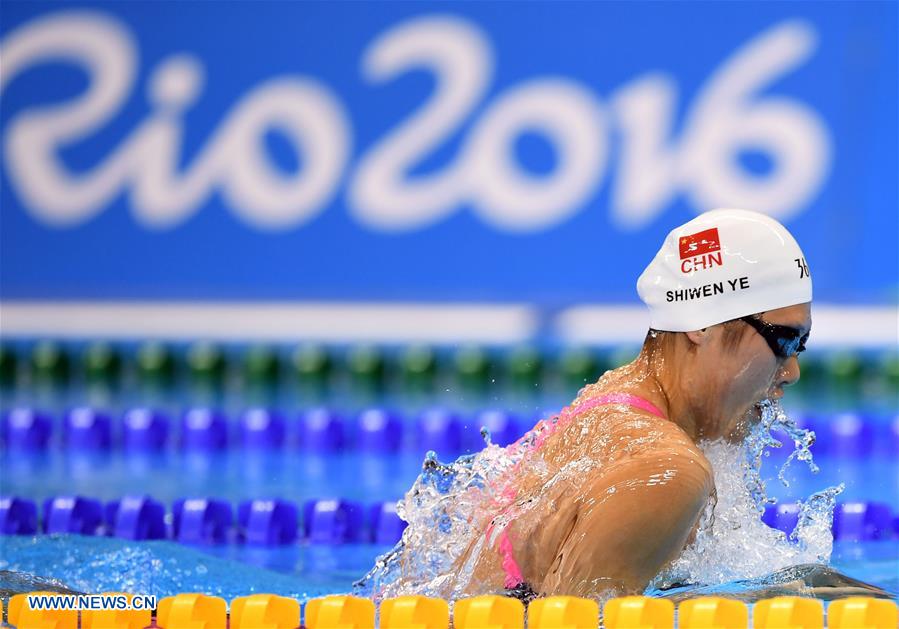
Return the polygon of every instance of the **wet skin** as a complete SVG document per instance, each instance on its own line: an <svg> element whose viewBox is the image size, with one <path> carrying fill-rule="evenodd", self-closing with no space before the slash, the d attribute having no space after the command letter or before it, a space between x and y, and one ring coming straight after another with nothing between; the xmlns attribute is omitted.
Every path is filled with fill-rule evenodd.
<svg viewBox="0 0 899 629"><path fill-rule="evenodd" d="M537 593L585 596L638 593L692 540L700 516L715 493L711 467L697 445L700 440L742 440L754 418L755 405L764 398L781 398L784 387L799 380L798 357L778 358L757 332L741 321L685 333L665 333L645 346L637 360L608 374L582 390L572 407L605 393L626 392L648 399L666 415L667 420L627 405L602 405L578 416L547 439L539 450L529 454L514 479L515 497L498 521L494 512L475 525L485 532L491 524L504 526L525 580ZM505 574L495 540L477 535L457 562L458 574L473 574L469 584L456 584L458 593L470 594L503 589ZM808 303L763 313L762 320L808 332L812 324Z"/></svg>
<svg viewBox="0 0 899 629"><path fill-rule="evenodd" d="M725 324L738 327L739 339L735 346L724 344L724 325L712 326L703 330L675 335L661 353L670 356L640 356L634 364L649 375L641 389L642 393L655 403L696 442L700 439L712 440L723 437L738 442L746 435L747 419L753 419L756 402L766 398L782 398L785 387L798 381L800 374L799 357L780 358L774 355L763 337L741 321ZM792 327L804 334L811 330L810 304L801 304L762 313L761 319L770 323Z"/></svg>

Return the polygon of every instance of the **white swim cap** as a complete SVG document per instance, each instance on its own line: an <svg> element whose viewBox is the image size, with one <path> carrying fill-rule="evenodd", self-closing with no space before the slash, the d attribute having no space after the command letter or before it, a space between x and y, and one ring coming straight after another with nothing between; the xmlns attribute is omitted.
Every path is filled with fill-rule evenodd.
<svg viewBox="0 0 899 629"><path fill-rule="evenodd" d="M733 209L718 209L704 213L670 232L659 251L637 281L638 294L651 312L651 328L662 331L693 331L740 317L812 301L812 283L804 255L792 235L776 220L756 212Z"/></svg>

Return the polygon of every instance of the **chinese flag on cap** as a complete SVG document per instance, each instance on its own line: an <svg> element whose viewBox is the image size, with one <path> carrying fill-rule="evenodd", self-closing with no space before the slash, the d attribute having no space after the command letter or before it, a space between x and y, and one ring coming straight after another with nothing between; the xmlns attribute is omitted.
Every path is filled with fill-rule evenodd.
<svg viewBox="0 0 899 629"><path fill-rule="evenodd" d="M711 228L694 234L681 237L679 241L680 260L720 250L720 242L717 228Z"/></svg>

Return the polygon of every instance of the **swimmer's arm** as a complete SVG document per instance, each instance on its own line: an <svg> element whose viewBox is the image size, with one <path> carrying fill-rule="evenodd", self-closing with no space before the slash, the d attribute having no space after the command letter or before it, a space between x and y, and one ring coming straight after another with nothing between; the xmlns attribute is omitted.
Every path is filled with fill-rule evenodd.
<svg viewBox="0 0 899 629"><path fill-rule="evenodd" d="M683 549L713 491L712 477L706 462L697 460L689 453L669 452L648 453L620 464L596 477L585 479L579 508L540 588L540 593L590 596L600 591L613 589L619 594L640 593L654 576Z"/></svg>
<svg viewBox="0 0 899 629"><path fill-rule="evenodd" d="M878 587L840 573L832 567L820 564L804 564L790 567L760 578L735 582L738 586L728 593L728 597L751 603L778 596L805 596L829 601L852 596L861 596L881 598L892 598L890 593ZM716 593L707 587L699 586L683 586L674 589L672 593L663 595L673 601L677 602Z"/></svg>

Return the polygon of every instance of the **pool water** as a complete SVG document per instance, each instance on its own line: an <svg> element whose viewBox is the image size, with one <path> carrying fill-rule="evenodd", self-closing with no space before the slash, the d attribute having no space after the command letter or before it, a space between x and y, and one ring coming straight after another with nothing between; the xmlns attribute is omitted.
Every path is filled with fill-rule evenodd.
<svg viewBox="0 0 899 629"><path fill-rule="evenodd" d="M257 450L230 445L222 449L181 450L171 441L163 451L124 451L116 445L110 448L72 448L60 444L60 418L66 407L89 400L78 391L54 399L54 440L46 447L29 452L0 447L0 495L22 497L39 503L54 496L85 496L107 502L131 495L150 496L170 508L174 501L186 497L218 498L235 505L242 500L273 498L299 503L313 499L338 498L367 504L401 499L420 473L426 449L412 437L417 428L412 418L417 405L406 405L403 445L396 452L382 453L350 447L333 450L286 446ZM187 591L201 591L229 598L256 592L282 594L303 600L324 594L348 592L389 546L366 544L313 544L303 541L286 546L266 547L233 543L192 547L169 541L137 541L70 535L0 536L0 570L35 575L76 591L127 591L165 596ZM814 474L804 462L794 461L782 474L786 485L777 476L793 445L769 451L761 470L767 494L781 502L795 502L829 486L844 485L839 502L859 501L885 503L899 517L899 455L894 405L881 392L873 399L874 413L864 416L866 446L857 451L835 446L833 430L820 418L816 426L823 438L811 448L820 471ZM899 528L893 529L892 538L875 541L835 541L830 564L851 577L876 585L895 595L899 590ZM472 413L472 409L505 406L517 413L525 430L532 425L539 409L558 408L574 395L559 395L538 399L533 396L493 395L489 393L463 400L455 391L434 398ZM852 410L853 404L835 399L822 386L820 398L808 389L799 400L799 409ZM466 436L454 445L432 444L440 460L449 461L478 442L476 425L466 419ZM211 401L225 409L234 433L237 411L250 399L239 394ZM21 575L0 573L0 592L47 584L41 580L23 586ZM172 416L195 401L177 390L162 401ZM30 392L17 390L13 399L3 400L3 408L35 399ZM111 397L114 417L130 404L127 396ZM296 399L281 397L275 402L283 408L301 408ZM728 581L709 590L726 592L746 586ZM349 404L354 409L389 399L377 397Z"/></svg>
<svg viewBox="0 0 899 629"><path fill-rule="evenodd" d="M129 494L147 493L166 504L185 496L213 496L235 502L243 499L274 496L295 501L326 497L365 501L395 500L402 496L421 471L421 459L414 451L390 456L343 453L320 455L282 451L261 453L232 450L216 453L186 453L174 451L136 455L119 453L70 453L51 451L20 456L5 452L0 457L3 494L41 499L57 495L85 495L108 501ZM0 569L28 573L59 581L65 587L79 591L129 591L167 596L186 591L202 591L229 598L255 592L282 594L304 600L329 593L346 593L388 547L369 544L322 545L303 543L274 547L235 544L190 547L167 541L137 542L104 537L40 535L30 536L0 536ZM803 498L813 491L840 482L847 484L841 499L882 501L894 505L899 481L899 461L891 457L877 456L849 460L825 456L816 459L821 471L813 475L806 464L797 461L787 468L788 488L776 477L786 455L776 452L762 464L769 493L784 501ZM880 541L835 543L831 564L846 575L876 585L892 593L899 591L899 537ZM728 584L711 592L728 592Z"/></svg>
<svg viewBox="0 0 899 629"><path fill-rule="evenodd" d="M69 535L51 535L34 537L4 537L0 543L4 559L0 561L0 569L39 575L67 588L81 592L125 591L169 596L184 592L201 591L227 599L253 593L270 593L293 597L302 601L328 594L349 593L352 582L369 569L378 555L388 549L383 546L366 545L322 546L298 545L285 548L264 548L232 545L215 547L194 548L167 541L132 542L110 538ZM899 540L871 542L836 543L831 562L833 567L850 577L880 586L895 597L899 591L899 575L896 558L899 551ZM697 593L735 593L746 584L725 584L717 587L690 590ZM20 585L12 582L0 572L0 591L19 591Z"/></svg>
<svg viewBox="0 0 899 629"><path fill-rule="evenodd" d="M272 497L298 501L315 498L336 497L371 502L400 499L421 471L424 452L403 452L390 456L349 452L326 454L290 451L246 451L235 449L217 453L196 452L132 453L117 452L101 453L53 451L16 456L0 450L0 487L3 495L15 495L37 500L59 495L84 495L107 501L130 495L148 494L165 503L187 496L212 496L235 502L244 499ZM840 501L876 501L888 504L896 511L899 506L899 458L887 454L849 459L824 455L814 456L820 471L813 474L804 463L793 461L784 474L790 486L785 486L776 478L786 458L787 445L781 450L772 450L763 462L762 471L768 494L782 502L800 499L821 488L844 483L846 488L840 496ZM446 460L438 450L438 458Z"/></svg>

